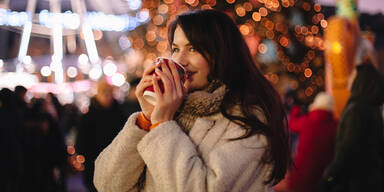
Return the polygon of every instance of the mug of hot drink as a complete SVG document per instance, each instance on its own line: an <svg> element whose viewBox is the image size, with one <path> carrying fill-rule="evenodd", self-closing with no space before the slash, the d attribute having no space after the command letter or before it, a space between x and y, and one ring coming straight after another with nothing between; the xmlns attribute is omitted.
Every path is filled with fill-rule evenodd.
<svg viewBox="0 0 384 192"><path fill-rule="evenodd" d="M169 63L172 62L175 64L177 70L179 75L182 82L183 84L187 78L187 72L185 68L180 64L168 58L166 58L158 57L155 62L156 64L162 62L164 62L169 68ZM156 101L156 94L155 94L153 86L148 86L144 91L143 96L146 101L153 105L155 105ZM164 86L161 80L159 80L158 83L161 91L164 92ZM151 75L153 74L157 75L154 70L151 74Z"/></svg>

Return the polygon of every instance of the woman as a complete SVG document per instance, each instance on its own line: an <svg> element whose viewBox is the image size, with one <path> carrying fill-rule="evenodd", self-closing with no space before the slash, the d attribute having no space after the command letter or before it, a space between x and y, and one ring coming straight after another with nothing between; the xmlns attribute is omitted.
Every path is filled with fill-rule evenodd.
<svg viewBox="0 0 384 192"><path fill-rule="evenodd" d="M161 62L145 70L143 77L135 90L143 112L131 115L123 129L110 145L101 153L95 163L94 183L99 191L243 191L271 191L271 186L283 178L289 163L289 151L285 117L279 96L255 65L248 48L237 27L227 15L213 10L199 10L180 15L169 25L169 40L172 48L171 59L183 65L188 70L188 80L182 85L174 64L166 65ZM144 88L153 85L157 96L157 102L153 107L143 99ZM160 78L164 85L164 94L160 91L158 83ZM153 69L159 77L152 75Z"/></svg>

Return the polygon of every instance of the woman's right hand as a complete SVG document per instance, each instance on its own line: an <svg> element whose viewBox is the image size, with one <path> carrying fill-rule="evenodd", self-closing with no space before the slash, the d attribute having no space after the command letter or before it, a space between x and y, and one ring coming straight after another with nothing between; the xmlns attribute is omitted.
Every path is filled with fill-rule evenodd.
<svg viewBox="0 0 384 192"><path fill-rule="evenodd" d="M154 106L145 100L143 96L144 92L144 90L148 87L153 85L152 79L152 75L150 75L155 69L156 68L156 64L152 64L152 65L146 68L143 75L141 80L137 86L136 89L135 94L137 98L141 108L142 112L147 119L149 120L151 117L152 112L154 108Z"/></svg>

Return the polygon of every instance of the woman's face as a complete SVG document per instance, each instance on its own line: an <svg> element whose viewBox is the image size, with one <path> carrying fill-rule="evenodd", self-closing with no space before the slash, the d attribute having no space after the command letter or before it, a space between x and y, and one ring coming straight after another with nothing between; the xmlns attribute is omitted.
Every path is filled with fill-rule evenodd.
<svg viewBox="0 0 384 192"><path fill-rule="evenodd" d="M174 37L171 48L172 48L172 53L171 58L175 61L184 66L188 72L189 79L190 85L189 91L201 89L205 87L208 83L208 75L210 71L208 61L204 58L202 54L197 51L190 43L186 36L181 27L177 26L177 27L174 33Z"/></svg>

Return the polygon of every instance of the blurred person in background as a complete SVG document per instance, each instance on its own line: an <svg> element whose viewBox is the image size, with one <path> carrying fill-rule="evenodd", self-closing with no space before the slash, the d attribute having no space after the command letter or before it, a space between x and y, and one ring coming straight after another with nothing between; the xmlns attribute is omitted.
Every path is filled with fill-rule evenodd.
<svg viewBox="0 0 384 192"><path fill-rule="evenodd" d="M67 137L73 130L77 130L77 126L79 125L79 121L80 119L81 113L77 106L76 105L72 103L68 103L68 104L63 105L62 110L62 114L60 118L60 124L59 126L61 131L64 133L65 137Z"/></svg>
<svg viewBox="0 0 384 192"><path fill-rule="evenodd" d="M0 145L2 148L2 156L0 159L0 192L21 192L22 179L24 172L24 157L22 149L22 116L17 106L14 92L7 88L3 88L0 92Z"/></svg>
<svg viewBox="0 0 384 192"><path fill-rule="evenodd" d="M337 129L337 120L335 120L333 112L334 108L334 102L332 96L324 92L320 92L316 96L312 104L309 105L308 110L310 112L303 112L302 107L297 105L293 106L290 112L289 127L291 131L298 134L298 144L296 153L294 156L294 164L288 177L287 178L287 187L290 192L311 192L316 191L316 187L322 176L324 171L331 161L333 157L335 141Z"/></svg>
<svg viewBox="0 0 384 192"><path fill-rule="evenodd" d="M29 107L27 102L26 101L26 97L27 89L23 86L19 85L17 86L16 86L14 91L16 99L16 105L19 112L20 110L21 115L24 116L26 111L27 111Z"/></svg>
<svg viewBox="0 0 384 192"><path fill-rule="evenodd" d="M45 100L46 98L46 106L47 110L51 115L54 119L60 123L60 122L62 115L63 107L59 101L56 95L50 92L46 95Z"/></svg>
<svg viewBox="0 0 384 192"><path fill-rule="evenodd" d="M25 173L22 187L24 191L38 191L45 192L56 191L60 192L66 190L67 155L65 142L64 141L64 137L58 127L58 123L51 114L49 103L43 98L34 98L31 102L32 106L30 110L27 111L24 124L24 140L23 138L25 161Z"/></svg>
<svg viewBox="0 0 384 192"><path fill-rule="evenodd" d="M105 81L103 80L97 83L97 93L95 97L91 98L91 101L88 112L80 118L80 123L78 127L78 133L75 144L75 147L78 154L84 155L85 159L84 165L85 167L83 174L83 181L89 191L94 192L96 190L93 184L94 161L102 150L109 144L122 128L126 120L126 117L120 106L114 98L113 95L113 87Z"/></svg>
<svg viewBox="0 0 384 192"><path fill-rule="evenodd" d="M384 153L383 118L381 112L381 107L384 102L384 84L383 77L376 69L375 59L371 58L369 52L370 48L363 48L369 44L365 41L359 45L362 50L358 50L358 56L356 69L351 78L351 94L341 116L337 134L335 154L333 161L327 169L322 181L319 185L319 191L362 192L368 191L377 192L383 191L384 159Z"/></svg>

